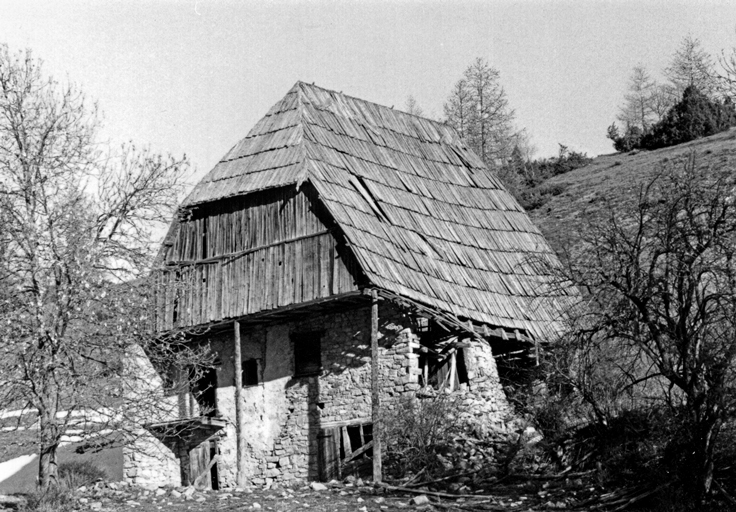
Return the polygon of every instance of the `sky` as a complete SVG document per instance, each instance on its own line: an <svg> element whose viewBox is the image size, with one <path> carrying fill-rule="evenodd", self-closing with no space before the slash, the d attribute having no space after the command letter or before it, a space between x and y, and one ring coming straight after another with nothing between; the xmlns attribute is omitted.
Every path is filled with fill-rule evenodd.
<svg viewBox="0 0 736 512"><path fill-rule="evenodd" d="M694 36L715 56L736 46L736 1L728 1L508 1L428 0L306 1L80 1L0 0L0 41L14 50L30 48L51 76L78 84L104 113L104 136L114 144L129 141L178 156L186 152L194 168L193 182L202 177L299 80L400 109L411 94L428 117L441 118L443 105L454 83L477 57L483 57L500 72L501 83L516 114L516 127L527 129L540 157L555 155L560 143L593 156L613 152L605 130L615 120L632 67L642 64L659 77L685 35Z"/></svg>

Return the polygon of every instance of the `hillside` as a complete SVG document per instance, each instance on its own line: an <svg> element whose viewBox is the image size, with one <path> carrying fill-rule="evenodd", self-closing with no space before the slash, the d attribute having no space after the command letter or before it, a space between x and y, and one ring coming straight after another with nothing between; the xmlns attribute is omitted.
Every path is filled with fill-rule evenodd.
<svg viewBox="0 0 736 512"><path fill-rule="evenodd" d="M736 172L736 127L728 131L681 145L656 150L614 154L597 157L591 164L552 178L542 185L546 188L559 192L540 207L528 212L533 220L541 229L556 251L565 246L570 239L575 237L577 225L585 219L609 208L630 209L638 196L641 186L653 178L663 165L682 166L687 160L691 151L695 151L697 166L713 169L733 168Z"/></svg>

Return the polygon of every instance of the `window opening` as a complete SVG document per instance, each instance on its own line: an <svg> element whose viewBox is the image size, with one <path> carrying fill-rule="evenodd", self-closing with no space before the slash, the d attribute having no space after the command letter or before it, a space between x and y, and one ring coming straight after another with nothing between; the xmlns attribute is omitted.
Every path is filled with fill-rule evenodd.
<svg viewBox="0 0 736 512"><path fill-rule="evenodd" d="M322 370L321 351L321 332L298 333L292 336L294 351L295 368L294 375L298 377L318 374Z"/></svg>
<svg viewBox="0 0 736 512"><path fill-rule="evenodd" d="M199 409L199 416L213 417L217 416L217 401L216 397L217 381L217 372L216 368L207 368L202 370L198 378L194 383L192 389L192 393ZM194 370L190 370L190 379L195 375Z"/></svg>
<svg viewBox="0 0 736 512"><path fill-rule="evenodd" d="M466 363L467 352L470 348L469 344L456 342L456 338L452 338L455 342L443 344L446 346L436 345L431 347L426 345L422 345L422 352L419 359L419 366L422 371L421 377L422 387L431 388L438 391L447 390L452 392L469 383L468 371Z"/></svg>
<svg viewBox="0 0 736 512"><path fill-rule="evenodd" d="M255 386L259 384L259 360L254 358L250 359L242 360L242 384L244 387L249 386Z"/></svg>

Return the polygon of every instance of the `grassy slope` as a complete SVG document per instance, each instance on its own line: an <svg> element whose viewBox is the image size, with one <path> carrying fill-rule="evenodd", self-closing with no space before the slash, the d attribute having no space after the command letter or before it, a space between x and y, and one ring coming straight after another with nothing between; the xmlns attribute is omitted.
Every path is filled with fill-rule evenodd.
<svg viewBox="0 0 736 512"><path fill-rule="evenodd" d="M637 198L642 185L652 178L665 165L682 166L687 160L691 151L696 151L696 165L720 169L728 166L736 171L736 128L726 132L673 147L635 153L606 155L597 158L589 165L550 179L545 184L562 186L565 190L538 209L529 212L533 220L541 229L554 248L558 250L575 237L577 223L609 206L619 209L629 209L633 206L632 200Z"/></svg>

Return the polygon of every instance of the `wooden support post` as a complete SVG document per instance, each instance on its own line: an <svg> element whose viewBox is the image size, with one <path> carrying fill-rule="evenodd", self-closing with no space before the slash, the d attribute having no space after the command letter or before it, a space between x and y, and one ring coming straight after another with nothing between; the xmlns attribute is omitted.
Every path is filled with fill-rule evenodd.
<svg viewBox="0 0 736 512"><path fill-rule="evenodd" d="M373 445L373 479L374 483L378 483L382 482L381 430L379 375L378 324L378 302L377 293L374 288L371 292L372 303L371 314L371 379L372 395Z"/></svg>
<svg viewBox="0 0 736 512"><path fill-rule="evenodd" d="M450 369L449 384L449 388L451 392L455 391L455 382L457 379L457 369L456 356L457 352L456 350L451 354Z"/></svg>
<svg viewBox="0 0 736 512"><path fill-rule="evenodd" d="M242 402L242 355L240 329L240 325L238 321L234 321L234 354L235 398L237 451L236 452L236 487L240 488L244 488L246 484L245 477L245 461L246 439L243 431L245 420L245 411Z"/></svg>

